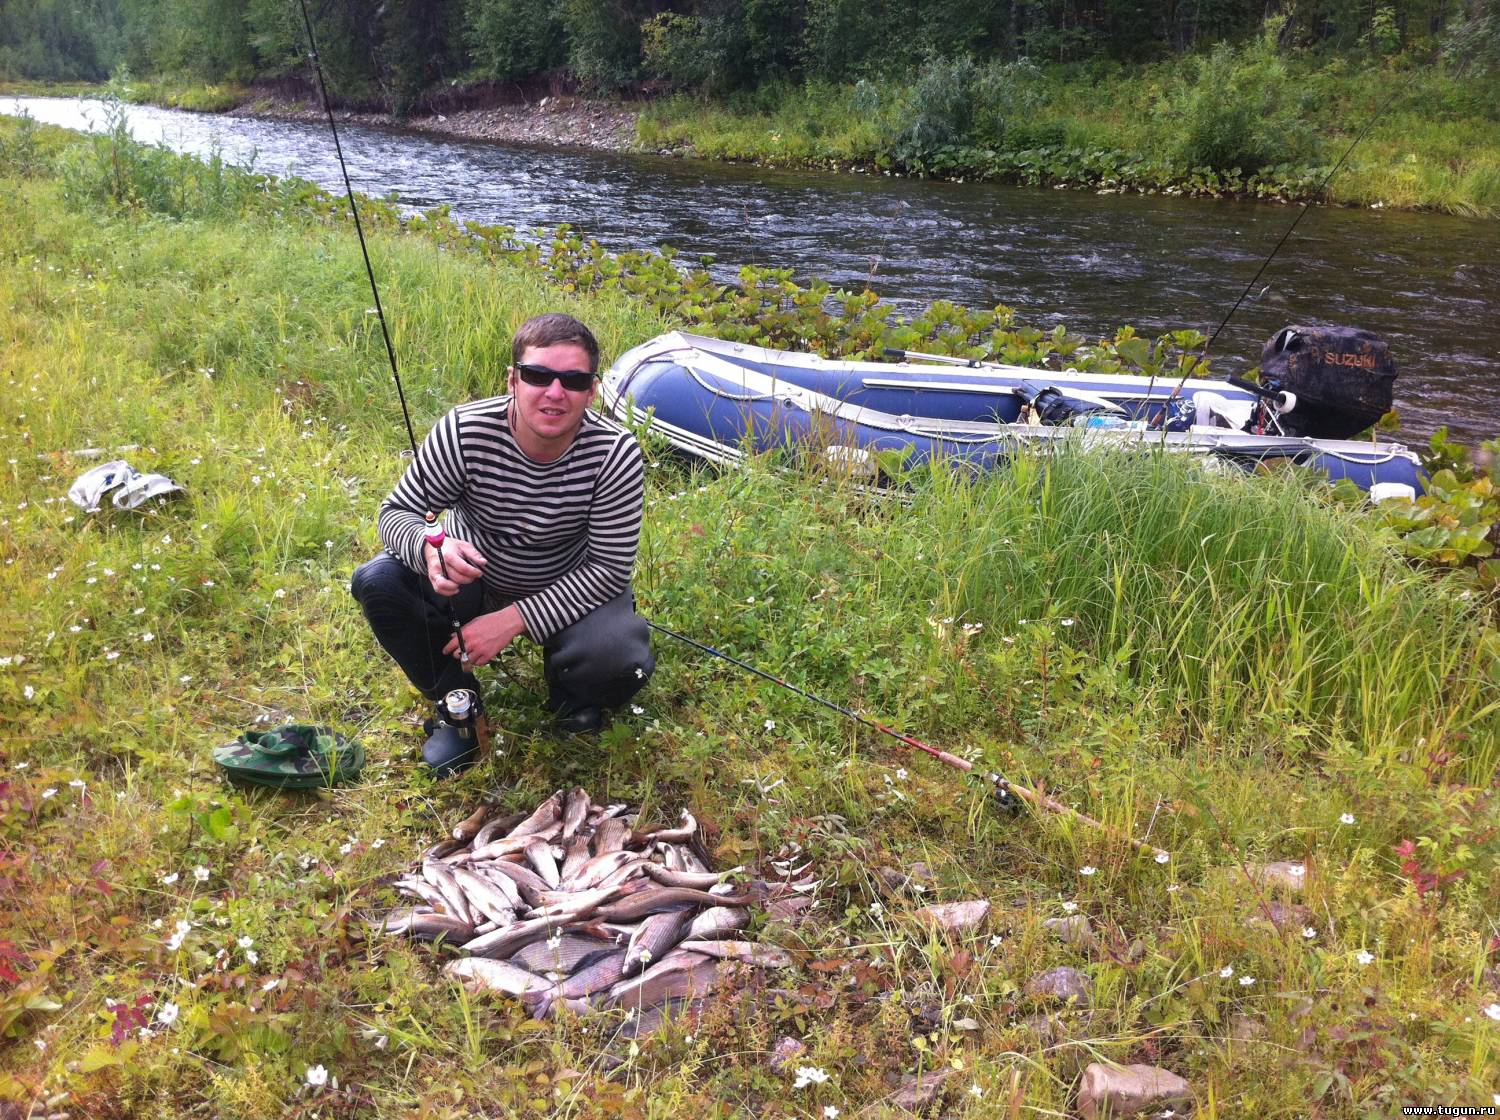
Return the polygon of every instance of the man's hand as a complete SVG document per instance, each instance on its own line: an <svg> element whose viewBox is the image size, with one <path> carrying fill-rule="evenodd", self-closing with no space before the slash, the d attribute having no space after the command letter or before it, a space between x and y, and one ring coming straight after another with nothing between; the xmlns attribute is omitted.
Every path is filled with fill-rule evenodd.
<svg viewBox="0 0 1500 1120"><path fill-rule="evenodd" d="M446 537L441 546L442 562L446 565L447 579L443 574L443 565L439 563L439 551L430 544L423 544L423 554L429 579L435 591L446 597L456 595L461 587L481 578L483 569L487 561L475 546L468 542L452 537Z"/></svg>
<svg viewBox="0 0 1500 1120"><path fill-rule="evenodd" d="M496 656L518 636L525 632L525 623L518 609L512 604L499 611L483 615L462 626L461 630L469 659L466 664L470 667L483 666ZM461 657L458 640L454 637L450 639L444 648L444 653L457 658Z"/></svg>

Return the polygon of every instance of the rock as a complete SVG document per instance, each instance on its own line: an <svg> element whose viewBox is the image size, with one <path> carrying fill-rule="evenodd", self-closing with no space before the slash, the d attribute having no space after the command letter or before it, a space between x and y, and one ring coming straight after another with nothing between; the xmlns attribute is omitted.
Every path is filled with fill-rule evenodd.
<svg viewBox="0 0 1500 1120"><path fill-rule="evenodd" d="M1098 946L1088 916L1081 914L1074 914L1062 917L1047 919L1042 922L1043 927L1053 933L1064 942L1089 952Z"/></svg>
<svg viewBox="0 0 1500 1120"><path fill-rule="evenodd" d="M773 1047L769 1061L770 1067L777 1072L782 1072L793 1062L807 1052L806 1044L790 1036L783 1036Z"/></svg>
<svg viewBox="0 0 1500 1120"><path fill-rule="evenodd" d="M1311 922L1313 913L1309 907L1299 904L1286 904L1272 899L1262 903L1257 900L1242 924L1247 928L1271 928L1278 932L1291 928L1299 931Z"/></svg>
<svg viewBox="0 0 1500 1120"><path fill-rule="evenodd" d="M1147 1110L1175 1103L1191 1101L1193 1095L1189 1084L1182 1078L1166 1070L1141 1064L1123 1067L1094 1063L1085 1068L1076 1108L1086 1120L1093 1120L1097 1117L1119 1117L1135 1115Z"/></svg>
<svg viewBox="0 0 1500 1120"><path fill-rule="evenodd" d="M986 899L929 905L916 912L919 918L948 933L963 933L977 929L986 921L992 906Z"/></svg>
<svg viewBox="0 0 1500 1120"><path fill-rule="evenodd" d="M1308 878L1306 862L1300 861L1277 861L1269 863L1248 865L1249 874L1253 881L1267 888L1282 890L1294 895L1302 891Z"/></svg>
<svg viewBox="0 0 1500 1120"><path fill-rule="evenodd" d="M1260 1037L1265 1033L1265 1024L1245 1014L1237 1014L1231 1020L1228 1037L1235 1040L1245 1042L1251 1041Z"/></svg>
<svg viewBox="0 0 1500 1120"><path fill-rule="evenodd" d="M926 1073L920 1076L906 1076L890 1100L900 1108L915 1112L920 1111L932 1105L941 1091L944 1084L959 1071L950 1068Z"/></svg>
<svg viewBox="0 0 1500 1120"><path fill-rule="evenodd" d="M1088 978L1075 969L1064 966L1034 975L1027 982L1025 988L1026 994L1042 1002L1055 1001L1082 1008L1090 1006Z"/></svg>

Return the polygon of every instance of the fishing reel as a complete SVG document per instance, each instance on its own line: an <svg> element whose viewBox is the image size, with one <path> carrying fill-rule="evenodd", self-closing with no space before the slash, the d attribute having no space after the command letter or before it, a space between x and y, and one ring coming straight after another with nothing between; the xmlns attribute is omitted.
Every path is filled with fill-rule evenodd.
<svg viewBox="0 0 1500 1120"><path fill-rule="evenodd" d="M991 787L990 796L994 805L1004 816L1012 818L1019 816L1023 808L1023 800L1011 791L1009 784L1000 774L992 772L986 776Z"/></svg>

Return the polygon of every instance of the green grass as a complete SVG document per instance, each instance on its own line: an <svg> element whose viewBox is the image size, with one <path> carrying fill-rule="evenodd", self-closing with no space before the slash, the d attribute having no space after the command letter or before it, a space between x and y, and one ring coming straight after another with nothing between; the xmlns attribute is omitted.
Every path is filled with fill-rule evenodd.
<svg viewBox="0 0 1500 1120"><path fill-rule="evenodd" d="M1500 214L1500 120L1495 79L1399 60L1381 66L1263 51L1252 45L1196 70L1191 58L1136 67L1094 64L1024 71L1007 114L1011 132L999 141L960 138L919 154L902 146L921 101L916 86L888 81L858 87L821 82L772 88L722 104L682 96L649 106L640 116L639 139L646 149L672 149L710 158L788 166L851 167L953 178L984 177L1046 185L1303 198L1313 194L1329 168L1372 119L1375 127L1331 183L1325 198L1334 203L1434 210L1477 216ZM1209 111L1269 89L1277 117L1264 137L1266 166L1259 168L1233 160L1201 166L1179 152L1192 129L1191 92L1201 88ZM1385 113L1379 112L1394 88L1398 96ZM1228 127L1208 117L1204 128ZM1226 84L1232 67L1239 85Z"/></svg>
<svg viewBox="0 0 1500 1120"><path fill-rule="evenodd" d="M1218 478L1172 458L1066 455L972 483L942 470L917 477L907 504L768 461L725 474L695 473L653 454L637 592L647 615L1009 775L1174 853L1161 867L1109 835L1054 817L1000 818L954 773L686 647L660 643L657 677L596 743L557 742L545 732L537 653L517 650L489 686L503 753L456 782L433 783L416 764L417 698L376 650L345 588L352 568L375 550L374 510L402 466L399 416L353 235L271 193L236 217L173 219L66 203L53 180L0 179L9 200L0 238L0 418L8 448L0 490L0 893L0 1029L0 1098L92 1116L725 1116L894 1115L892 1080L938 1067L958 1070L942 1097L950 1116L1067 1115L1082 1066L1099 1058L1164 1065L1192 1081L1201 1116L1395 1116L1402 1102L1488 1103L1500 1072L1495 981L1497 646L1483 606L1449 578L1419 575L1397 559L1392 538L1292 477ZM797 949L791 994L727 1005L633 1047L580 1022L532 1025L508 1002L464 998L424 949L365 940L358 915L390 902L384 881L487 792L517 807L568 783L666 815L691 803L722 862L760 864L798 843L824 881L817 924L760 931ZM564 307L591 322L611 355L664 329L658 316L619 294L563 295L532 268L448 251L419 236L377 232L372 248L419 432L453 402L497 388L511 328L533 312ZM314 797L233 792L214 776L209 749L278 712L332 724L362 739L372 759L361 784ZM140 514L79 512L61 497L94 448L130 445L126 459L183 481L186 498ZM1250 921L1267 901L1235 868L1266 858L1308 859L1307 914L1281 935ZM1095 1009L1061 1014L1050 1043L1028 1019L1027 976L1066 963L1091 977ZM922 932L910 913L927 900L992 900L992 927L953 942ZM137 999L178 1005L177 1022L147 1038L110 1030ZM788 1034L831 1079L800 1091L767 1058ZM875 870L923 860L936 878L923 898L884 895ZM1067 947L1040 925L1074 907L1095 923L1100 949ZM303 1076L316 1063L339 1080L315 1094ZM1416 889L1425 873L1453 876L1437 891Z"/></svg>

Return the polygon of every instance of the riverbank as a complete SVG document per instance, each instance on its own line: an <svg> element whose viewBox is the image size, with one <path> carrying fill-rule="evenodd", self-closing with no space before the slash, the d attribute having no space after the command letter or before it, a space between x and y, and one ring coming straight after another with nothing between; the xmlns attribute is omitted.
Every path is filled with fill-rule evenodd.
<svg viewBox="0 0 1500 1120"><path fill-rule="evenodd" d="M1395 1115L1411 1101L1487 1102L1499 1078L1500 976L1490 917L1499 910L1493 634L1466 583L1412 569L1370 515L1320 498L1295 477L1204 477L1173 457L1030 459L993 479L923 476L904 505L765 461L725 474L688 471L651 448L636 596L647 615L1050 794L1171 854L1161 864L1105 833L1053 815L1002 817L950 771L676 645L659 645L656 677L598 739L582 744L549 735L539 660L528 647L485 678L501 750L462 779L434 783L415 763L421 706L372 642L346 587L351 569L374 551L373 511L401 468L404 437L359 251L341 200L265 178L178 178L161 194L91 195L79 138L38 129L36 162L17 159L20 123L6 121L0 263L10 463L0 478L0 593L10 605L0 646L0 1012L8 1028L0 1103L87 1116L395 1117L473 1113L560 1117L894 1115L900 1098L964 1119L1075 1112L1085 1065L1140 1062L1177 1073L1203 1116ZM635 1041L618 1034L623 1014L536 1023L511 999L468 995L440 975L443 951L369 934L362 917L395 904L390 879L488 794L514 810L573 784L667 822L691 804L716 865L765 874L791 853L819 880L810 921L756 926L795 957L768 991ZM615 283L620 268L582 247L532 256L371 205L366 228L419 434L454 402L493 391L512 325L542 309L582 315L613 355L678 319ZM363 742L370 760L361 781L323 795L252 793L219 784L211 747L288 715L333 725ZM132 465L176 477L186 494L146 511L83 513L62 497L75 474L100 462L76 449L124 447ZM989 901L981 929L940 934L918 914L931 901ZM814 318L789 289L770 282L734 298ZM1043 975L1079 986L1073 1002L1049 994ZM677 276L686 304L713 295Z"/></svg>
<svg viewBox="0 0 1500 1120"><path fill-rule="evenodd" d="M963 60L931 62L913 81L772 86L722 102L682 96L635 102L588 99L569 94L528 97L511 88L453 86L426 102L445 106L395 120L389 113L342 110L343 119L474 139L664 154L783 168L1006 182L1109 193L1126 191L1221 198L1253 198L1439 212L1486 218L1500 216L1500 76L1468 75L1402 58L1379 63L1286 54L1263 40L1205 55L1137 67L1101 64L1037 67L1025 62L981 67ZM276 119L322 119L315 101L279 86L256 89L133 80L116 89L126 100ZM84 88L10 84L10 92L80 94ZM1347 150L1349 156L1330 181L1329 174Z"/></svg>

